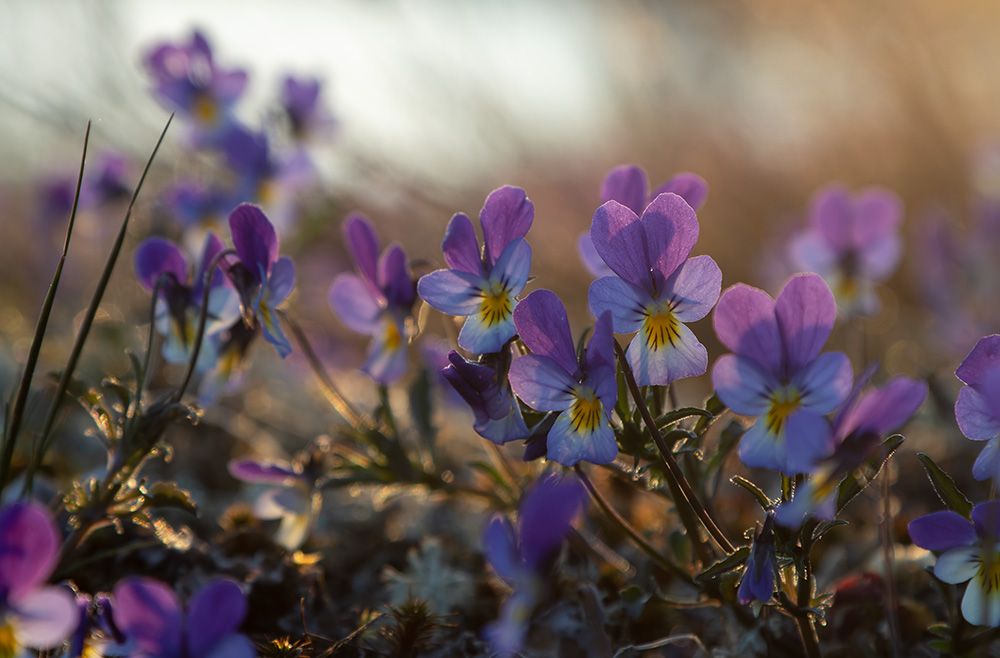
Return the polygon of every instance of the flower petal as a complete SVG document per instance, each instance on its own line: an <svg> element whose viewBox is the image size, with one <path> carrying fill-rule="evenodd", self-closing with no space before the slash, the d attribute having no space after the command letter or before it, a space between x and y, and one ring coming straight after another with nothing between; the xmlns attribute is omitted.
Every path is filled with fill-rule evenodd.
<svg viewBox="0 0 1000 658"><path fill-rule="evenodd" d="M817 413L824 414L832 412L846 399L851 389L853 374L851 363L845 354L838 352L828 352L822 354L808 365L805 369L797 373L793 378L800 391L802 407Z"/></svg>
<svg viewBox="0 0 1000 658"><path fill-rule="evenodd" d="M810 221L830 247L838 253L851 247L853 242L854 224L854 209L849 192L842 185L830 185L817 192L813 199L810 211Z"/></svg>
<svg viewBox="0 0 1000 658"><path fill-rule="evenodd" d="M972 468L972 474L976 480L986 480L992 478L1000 480L1000 437L988 440L976 459Z"/></svg>
<svg viewBox="0 0 1000 658"><path fill-rule="evenodd" d="M520 338L533 354L549 358L564 369L568 375L573 375L578 369L576 352L565 307L563 303L555 293L549 290L543 289L535 291L519 302L513 313L514 323Z"/></svg>
<svg viewBox="0 0 1000 658"><path fill-rule="evenodd" d="M668 279L688 257L698 237L699 227L695 212L682 197L672 193L666 193L658 196L651 201L642 214L641 219L645 232L648 261L660 281Z"/></svg>
<svg viewBox="0 0 1000 658"><path fill-rule="evenodd" d="M549 357L534 354L530 354L515 359L510 367L509 380L514 393L531 408L540 411L560 411L566 409L572 402L575 383L562 367Z"/></svg>
<svg viewBox="0 0 1000 658"><path fill-rule="evenodd" d="M960 389L955 405L955 416L959 428L966 437L973 440L985 440L992 439L1000 435L1000 420L997 416L995 410L987 403L986 399L971 386L966 386Z"/></svg>
<svg viewBox="0 0 1000 658"><path fill-rule="evenodd" d="M819 354L827 340L835 322L837 310L836 303L830 289L821 277L812 273L794 275L790 278L776 299L774 309L778 325L783 341L789 371L794 372L806 366Z"/></svg>
<svg viewBox="0 0 1000 658"><path fill-rule="evenodd" d="M687 260L676 270L667 284L667 289L675 306L674 312L678 320L685 323L694 322L703 318L708 314L719 299L721 289L722 273L716 262L709 256L697 256Z"/></svg>
<svg viewBox="0 0 1000 658"><path fill-rule="evenodd" d="M651 267L647 253L645 231L642 223L636 213L614 200L605 203L596 210L593 216L590 233L595 249L609 268L623 279L635 286L650 291L653 287Z"/></svg>
<svg viewBox="0 0 1000 658"><path fill-rule="evenodd" d="M54 649L67 640L76 628L79 621L79 610L73 595L64 587L44 587L33 591L17 600L14 609L16 620L14 625L17 640L20 645L36 649Z"/></svg>
<svg viewBox="0 0 1000 658"><path fill-rule="evenodd" d="M508 518L500 514L494 514L484 532L482 541L483 543L484 555L498 576L510 585L514 583L521 570L521 566L516 544L516 537L514 528Z"/></svg>
<svg viewBox="0 0 1000 658"><path fill-rule="evenodd" d="M274 264L270 275L267 284L269 291L268 301L272 307L276 307L282 303L291 293L295 286L296 280L295 266L291 259L287 257L281 257Z"/></svg>
<svg viewBox="0 0 1000 658"><path fill-rule="evenodd" d="M35 589L48 578L55 566L59 544L58 531L47 508L36 502L17 502L4 507L0 514L0 589L14 599Z"/></svg>
<svg viewBox="0 0 1000 658"><path fill-rule="evenodd" d="M655 385L664 386L680 379L701 375L706 372L708 361L707 350L685 324L677 322L675 329L675 336L657 347L651 347L641 331L634 337L627 350L627 357L637 383L641 386Z"/></svg>
<svg viewBox="0 0 1000 658"><path fill-rule="evenodd" d="M479 309L482 302L481 287L481 278L464 272L441 269L425 275L419 279L417 287L418 294L423 300L436 309L446 314L460 316L469 316L475 314Z"/></svg>
<svg viewBox="0 0 1000 658"><path fill-rule="evenodd" d="M578 479L573 475L550 474L541 477L525 495L519 507L518 536L524 564L535 571L557 553L570 529L574 519L582 510L587 494Z"/></svg>
<svg viewBox="0 0 1000 658"><path fill-rule="evenodd" d="M651 196L653 198L664 193L673 193L680 196L697 212L706 201L709 189L706 181L699 175L688 172L682 172L677 174L653 192Z"/></svg>
<svg viewBox="0 0 1000 658"><path fill-rule="evenodd" d="M273 226L260 208L252 204L244 203L236 207L229 216L229 223L234 246L240 260L256 278L262 269L266 275L270 273L271 267L278 258L279 248L279 241Z"/></svg>
<svg viewBox="0 0 1000 658"><path fill-rule="evenodd" d="M465 321L459 333L458 344L465 350L474 354L492 354L498 352L517 334L513 318L509 318L496 323L485 323L480 313L472 313Z"/></svg>
<svg viewBox="0 0 1000 658"><path fill-rule="evenodd" d="M611 314L607 312L598 318L590 339L587 344L585 355L585 367L587 375L587 383L592 387L604 406L609 409L615 407L618 391L616 373L616 366L612 328Z"/></svg>
<svg viewBox="0 0 1000 658"><path fill-rule="evenodd" d="M506 185L491 192L486 199L483 207L480 212L480 221L483 231L486 254L490 263L495 263L510 243L525 236L531 227L534 215L534 206L522 188Z"/></svg>
<svg viewBox="0 0 1000 658"><path fill-rule="evenodd" d="M962 600L961 607L962 614L966 621L971 624L994 627L1000 626L1000 590L993 589L983 583L980 577L975 577L970 580Z"/></svg>
<svg viewBox="0 0 1000 658"><path fill-rule="evenodd" d="M977 546L960 546L946 551L938 557L934 570L935 576L944 582L952 584L959 584L972 578L978 570L981 560L981 548Z"/></svg>
<svg viewBox="0 0 1000 658"><path fill-rule="evenodd" d="M389 246L381 256L377 265L377 280L378 286L384 293L389 305L404 309L409 309L415 298L415 287L408 269L407 259L404 251L400 245L394 244Z"/></svg>
<svg viewBox="0 0 1000 658"><path fill-rule="evenodd" d="M713 326L720 341L734 353L751 359L770 373L776 374L782 371L783 347L775 315L773 299L764 291L744 284L737 284L723 291L713 315Z"/></svg>
<svg viewBox="0 0 1000 658"><path fill-rule="evenodd" d="M845 436L853 431L870 432L883 435L904 425L923 403L927 393L927 385L923 382L904 377L895 377L883 387L871 391L860 399L846 415L842 421L840 434Z"/></svg>
<svg viewBox="0 0 1000 658"><path fill-rule="evenodd" d="M237 633L233 633L221 639L209 653L202 658L256 658L257 651L253 643L245 635Z"/></svg>
<svg viewBox="0 0 1000 658"><path fill-rule="evenodd" d="M405 372L408 365L407 350L408 340L406 326L401 320L387 313L383 318L380 331L376 333L369 346L365 362L361 369L376 382L382 384L390 384L399 379Z"/></svg>
<svg viewBox="0 0 1000 658"><path fill-rule="evenodd" d="M785 463L785 451L784 438L768 431L763 419L758 419L741 437L738 448L738 455L743 464L752 468L764 468L774 470L783 470Z"/></svg>
<svg viewBox="0 0 1000 658"><path fill-rule="evenodd" d="M379 242L372 226L368 219L359 214L352 214L345 221L343 225L343 231L349 252L354 258L359 271L373 286L377 279L377 262L379 250Z"/></svg>
<svg viewBox="0 0 1000 658"><path fill-rule="evenodd" d="M598 253L589 232L585 232L579 236L577 245L579 254L582 261L587 270L595 277L601 277L613 275L613 272L602 259Z"/></svg>
<svg viewBox="0 0 1000 658"><path fill-rule="evenodd" d="M605 417L594 432L580 432L574 429L570 411L562 411L548 433L546 458L568 467L574 466L581 461L587 461L596 464L606 464L612 462L618 454L618 448L614 433Z"/></svg>
<svg viewBox="0 0 1000 658"><path fill-rule="evenodd" d="M995 542L1000 536L1000 500L990 500L975 505L972 510L971 515L977 535L981 538Z"/></svg>
<svg viewBox="0 0 1000 658"><path fill-rule="evenodd" d="M975 543L977 538L973 525L968 519L951 510L945 510L930 513L919 517L910 522L908 526L908 533L913 543L929 551L947 551L962 546L967 546Z"/></svg>
<svg viewBox="0 0 1000 658"><path fill-rule="evenodd" d="M810 228L796 235L789 244L788 251L791 261L799 270L817 273L824 276L831 275L836 270L838 263L838 254L833 251L820 233L814 228Z"/></svg>
<svg viewBox="0 0 1000 658"><path fill-rule="evenodd" d="M444 259L450 268L479 276L482 276L482 266L478 242L475 230L469 217L463 213L456 213L450 220L446 230L442 245Z"/></svg>
<svg viewBox="0 0 1000 658"><path fill-rule="evenodd" d="M187 616L187 641L189 656L205 656L211 651L224 639L235 632L242 623L247 611L247 600L240 587L235 581L225 578L217 578L202 587L190 601Z"/></svg>
<svg viewBox="0 0 1000 658"><path fill-rule="evenodd" d="M287 462L266 462L249 459L231 460L228 465L228 471L234 478L248 483L259 484L287 484L302 478L302 474L297 471Z"/></svg>
<svg viewBox="0 0 1000 658"><path fill-rule="evenodd" d="M831 455L835 447L831 426L826 417L804 408L792 414L786 421L783 428L786 444L786 458L782 471L787 475L806 473L814 470L820 460Z"/></svg>
<svg viewBox="0 0 1000 658"><path fill-rule="evenodd" d="M591 283L588 293L588 300L591 313L598 317L607 312L611 314L614 333L631 333L639 330L645 314L644 307L654 302L643 289L634 286L618 276L611 275L598 279Z"/></svg>
<svg viewBox="0 0 1000 658"><path fill-rule="evenodd" d="M621 165L611 170L604 179L601 186L601 203L613 200L625 206L638 215L642 213L648 203L648 183L646 174L640 167L632 165Z"/></svg>
<svg viewBox="0 0 1000 658"><path fill-rule="evenodd" d="M1000 334L993 334L980 339L963 361L956 371L956 376L965 383L971 386L977 387L981 385L988 374L1000 368Z"/></svg>
<svg viewBox="0 0 1000 658"><path fill-rule="evenodd" d="M516 296L523 290L527 282L530 272L532 252L529 244L523 239L516 239L508 244L493 267L489 277L491 281L500 281L508 294Z"/></svg>
<svg viewBox="0 0 1000 658"><path fill-rule="evenodd" d="M331 285L328 296L329 303L333 311L344 324L353 331L367 335L373 335L379 328L379 319L382 309L377 300L372 297L371 290L358 275L348 273L338 274Z"/></svg>
<svg viewBox="0 0 1000 658"><path fill-rule="evenodd" d="M770 393L777 385L772 376L760 368L754 361L734 354L727 354L718 358L712 370L712 383L717 394L724 404L738 414L749 416L757 416L762 414L768 409Z"/></svg>
<svg viewBox="0 0 1000 658"><path fill-rule="evenodd" d="M182 619L180 605L173 591L162 582L147 577L130 577L118 582L114 589L113 617L115 624L130 641L138 653L153 656L175 656L181 651Z"/></svg>
<svg viewBox="0 0 1000 658"><path fill-rule="evenodd" d="M177 284L184 285L188 283L189 273L187 260L177 245L170 241L159 237L150 237L143 241L136 250L135 257L135 266L136 274L140 282L146 289L151 290L155 288L157 280L161 274L172 275Z"/></svg>

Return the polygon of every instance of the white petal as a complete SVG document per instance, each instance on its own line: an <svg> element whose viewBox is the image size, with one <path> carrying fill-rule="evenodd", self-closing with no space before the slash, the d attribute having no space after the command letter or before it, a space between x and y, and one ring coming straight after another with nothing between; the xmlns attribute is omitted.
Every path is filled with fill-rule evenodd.
<svg viewBox="0 0 1000 658"><path fill-rule="evenodd" d="M972 578L967 587L961 605L963 617L971 624L995 627L1000 625L1000 589L987 590L980 578Z"/></svg>
<svg viewBox="0 0 1000 658"><path fill-rule="evenodd" d="M981 560L981 549L977 546L964 546L947 551L940 556L935 564L934 573L937 578L947 583L956 584L964 582L972 578L978 570Z"/></svg>
<svg viewBox="0 0 1000 658"><path fill-rule="evenodd" d="M58 587L42 587L16 601L13 612L15 634L19 645L40 649L49 649L57 647L63 643L76 628L78 621L78 610L73 597L68 590Z"/></svg>

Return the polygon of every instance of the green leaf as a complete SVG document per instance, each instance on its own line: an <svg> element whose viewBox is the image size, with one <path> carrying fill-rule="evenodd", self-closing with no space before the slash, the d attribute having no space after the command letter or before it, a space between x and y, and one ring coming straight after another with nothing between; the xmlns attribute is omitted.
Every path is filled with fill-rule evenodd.
<svg viewBox="0 0 1000 658"><path fill-rule="evenodd" d="M968 498L958 487L953 478L944 471L925 453L919 452L917 455L935 491L944 504L950 509L968 518L971 516L972 504Z"/></svg>
<svg viewBox="0 0 1000 658"><path fill-rule="evenodd" d="M698 417L711 419L715 416L707 410L695 407L684 407L667 412L656 419L655 424L662 429L667 426L688 418L698 416Z"/></svg>
<svg viewBox="0 0 1000 658"><path fill-rule="evenodd" d="M885 463L890 458L903 442L904 436L896 434L889 437L882 442L879 453L860 468L843 479L838 486L836 510L838 514L877 477Z"/></svg>
<svg viewBox="0 0 1000 658"><path fill-rule="evenodd" d="M414 425L425 445L430 446L433 442L435 431L433 424L433 387L427 368L421 368L408 390L410 412Z"/></svg>
<svg viewBox="0 0 1000 658"><path fill-rule="evenodd" d="M811 542L816 542L826 534L835 528L841 526L850 525L846 520L838 519L833 519L835 520L821 522L813 529Z"/></svg>
<svg viewBox="0 0 1000 658"><path fill-rule="evenodd" d="M734 570L744 564L750 552L750 545L744 545L734 551L711 565L696 576L695 579L699 581L709 580Z"/></svg>
<svg viewBox="0 0 1000 658"><path fill-rule="evenodd" d="M742 476L736 475L729 479L731 483L744 489L754 496L763 510L768 510L775 504L758 485Z"/></svg>
<svg viewBox="0 0 1000 658"><path fill-rule="evenodd" d="M145 491L145 506L156 508L170 508L181 509L193 514L197 514L197 506L189 492L181 488L175 482L156 482Z"/></svg>

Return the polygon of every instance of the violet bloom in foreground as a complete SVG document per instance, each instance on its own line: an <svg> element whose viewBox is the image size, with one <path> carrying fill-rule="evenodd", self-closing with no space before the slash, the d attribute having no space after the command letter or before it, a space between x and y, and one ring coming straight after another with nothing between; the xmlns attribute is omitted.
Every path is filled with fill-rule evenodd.
<svg viewBox="0 0 1000 658"><path fill-rule="evenodd" d="M453 349L448 355L449 365L442 370L442 374L454 389L470 407L475 417L474 430L482 437L501 445L510 441L528 438L529 433L518 403L513 397L506 374L510 366L509 351L495 355L492 365L468 361Z"/></svg>
<svg viewBox="0 0 1000 658"><path fill-rule="evenodd" d="M934 575L945 583L958 584L969 581L961 603L962 616L971 624L996 627L1000 625L1000 518L1000 500L977 504L972 510L972 521L951 510L934 512L911 521L908 527L909 536L917 546L939 554L934 569Z"/></svg>
<svg viewBox="0 0 1000 658"><path fill-rule="evenodd" d="M602 204L613 199L630 209L639 216L648 204L660 194L669 192L681 196L695 211L699 210L707 198L708 186L704 179L693 173L683 172L676 175L658 188L649 196L647 175L641 167L630 165L622 165L610 170L602 183L600 200ZM581 258L588 271L597 278L615 274L598 254L589 231L579 236L578 249Z"/></svg>
<svg viewBox="0 0 1000 658"><path fill-rule="evenodd" d="M775 579L777 563L775 549L775 541L773 529L773 515L768 514L760 531L754 538L737 591L737 598L741 604L747 605L754 601L768 603L775 592Z"/></svg>
<svg viewBox="0 0 1000 658"><path fill-rule="evenodd" d="M255 319L261 328L265 339L275 347L279 355L284 358L292 351L291 345L284 333L278 318L277 308L291 293L295 285L295 269L290 257L279 257L279 240L272 224L258 206L244 203L236 207L229 216L230 230L238 261L228 263L228 274L240 295L245 319L251 322Z"/></svg>
<svg viewBox="0 0 1000 658"><path fill-rule="evenodd" d="M846 398L851 389L852 369L848 358L841 352L820 353L832 329L836 315L836 305L830 290L821 278L813 273L792 276L775 300L762 290L742 284L733 285L723 293L715 310L713 321L719 340L734 353L721 356L713 366L712 379L717 395L736 414L759 417L740 439L739 457L747 466L773 469L789 475L806 472L834 449L832 430L825 416L837 408Z"/></svg>
<svg viewBox="0 0 1000 658"><path fill-rule="evenodd" d="M526 494L520 505L516 531L508 517L499 514L494 516L487 527L483 539L485 556L498 576L513 589L513 594L504 602L499 619L487 626L485 633L494 651L501 656L510 656L520 651L527 635L531 614L543 595L546 577L558 555L564 539L570 531L572 522L582 509L586 494L580 482L572 475L563 477L551 473L542 477Z"/></svg>
<svg viewBox="0 0 1000 658"><path fill-rule="evenodd" d="M398 244L392 244L379 255L379 241L369 221L361 215L352 215L345 222L343 228L347 245L355 260L357 274L345 273L336 276L329 290L329 303L334 312L345 325L354 331L373 337L362 370L379 384L389 384L400 378L407 369L407 348L411 331L409 325L416 296L414 282L408 266L406 254Z"/></svg>
<svg viewBox="0 0 1000 658"><path fill-rule="evenodd" d="M966 385L960 390L954 409L959 428L967 438L977 441L987 441L973 466L973 476L978 480L993 479L1000 482L1000 335L993 334L980 339L956 371L956 376Z"/></svg>
<svg viewBox="0 0 1000 658"><path fill-rule="evenodd" d="M33 502L9 504L0 511L0 608L0 652L8 656L18 656L24 648L43 650L56 649L71 636L77 625L79 615L75 600L67 588L44 585L56 566L60 542L59 534L47 508Z"/></svg>
<svg viewBox="0 0 1000 658"><path fill-rule="evenodd" d="M707 368L707 351L686 324L702 319L709 313L719 297L722 275L718 266L710 256L687 257L698 238L699 228L694 210L678 194L666 193L656 197L639 216L629 208L615 201L606 202L594 214L590 233L597 251L616 275L601 278L591 284L588 297L591 311L598 317L607 312L611 312L615 333L636 333L627 350L628 361L639 385L667 385L679 379L703 374Z"/></svg>
<svg viewBox="0 0 1000 658"><path fill-rule="evenodd" d="M603 314L598 320L582 358L578 358L564 305L555 293L548 290L539 290L530 294L518 306L514 313L514 322L521 340L533 353L515 359L510 369L509 379L512 389L525 404L540 412L560 412L548 433L547 442L547 458L571 467L581 461L603 464L613 461L618 451L615 434L610 425L610 414L617 401L617 383L610 312Z"/></svg>
<svg viewBox="0 0 1000 658"><path fill-rule="evenodd" d="M186 612L172 589L160 581L144 577L130 577L118 582L113 591L113 621L126 638L129 656L145 658L252 658L257 655L254 646L246 636L238 632L247 612L247 601L239 585L234 581L223 578L214 579L201 588L190 600Z"/></svg>
<svg viewBox="0 0 1000 658"><path fill-rule="evenodd" d="M814 198L810 214L810 226L793 240L789 248L791 257L799 268L817 273L826 278L846 314L871 314L878 310L878 301L873 289L874 284L890 276L898 264L901 252L901 243L898 230L903 211L900 199L893 192L880 188L866 188L853 197L843 186L835 185L821 190Z"/></svg>
<svg viewBox="0 0 1000 658"><path fill-rule="evenodd" d="M450 269L441 269L422 276L418 283L419 296L431 306L444 313L467 318L459 334L458 343L463 349L475 354L497 353L515 334L513 315L518 296L526 285L530 270L532 251L524 238L532 224L535 208L522 189L505 185L489 193L480 214L484 245L481 253L472 221L463 212L454 215L448 225L442 245L444 259Z"/></svg>

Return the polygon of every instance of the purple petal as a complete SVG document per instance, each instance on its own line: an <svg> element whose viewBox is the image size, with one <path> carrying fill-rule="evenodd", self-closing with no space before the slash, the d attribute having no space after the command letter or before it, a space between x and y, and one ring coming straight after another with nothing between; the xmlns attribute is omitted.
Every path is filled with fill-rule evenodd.
<svg viewBox="0 0 1000 658"><path fill-rule="evenodd" d="M904 425L923 403L927 393L927 384L905 377L895 377L883 387L872 391L860 399L843 420L842 430L845 434L856 430L862 432L872 432L879 435L883 435Z"/></svg>
<svg viewBox="0 0 1000 658"><path fill-rule="evenodd" d="M572 391L576 383L563 368L550 358L534 354L530 354L515 359L511 365L509 376L509 380L514 393L531 408L540 411L558 411L568 408L573 399Z"/></svg>
<svg viewBox="0 0 1000 658"><path fill-rule="evenodd" d="M786 447L785 464L781 470L787 475L811 472L817 465L819 461L831 455L835 446L831 426L826 417L806 409L799 409L786 420L783 430Z"/></svg>
<svg viewBox="0 0 1000 658"><path fill-rule="evenodd" d="M815 272L824 276L833 274L838 266L838 254L832 250L821 234L814 227L797 234L791 241L788 248L790 259L795 266L802 271Z"/></svg>
<svg viewBox="0 0 1000 658"><path fill-rule="evenodd" d="M639 166L621 165L611 170L606 176L602 183L601 190L601 203L613 200L627 207L637 215L641 214L648 202L648 183L646 174Z"/></svg>
<svg viewBox="0 0 1000 658"><path fill-rule="evenodd" d="M113 619L116 625L139 653L152 656L177 656L181 651L182 617L180 605L173 591L163 583L150 578L140 577L130 577L118 582L114 589Z"/></svg>
<svg viewBox="0 0 1000 658"><path fill-rule="evenodd" d="M235 478L244 482L258 484L288 484L302 478L301 474L285 462L262 462L251 459L231 460L228 465L228 471Z"/></svg>
<svg viewBox="0 0 1000 658"><path fill-rule="evenodd" d="M331 308L341 321L353 331L367 335L373 335L379 328L379 319L382 309L377 300L372 297L370 288L359 276L352 274L340 274L334 280L330 288L328 297Z"/></svg>
<svg viewBox="0 0 1000 658"><path fill-rule="evenodd" d="M377 262L379 251L379 245L377 237L371 224L365 217L359 214L352 214L345 221L343 225L343 232L349 251L353 255L359 271L366 279L374 285L377 279Z"/></svg>
<svg viewBox="0 0 1000 658"><path fill-rule="evenodd" d="M611 315L606 312L598 318L592 335L586 347L585 362L588 384L593 387L605 408L609 409L615 406L618 392L616 376L616 367Z"/></svg>
<svg viewBox="0 0 1000 658"><path fill-rule="evenodd" d="M985 440L992 439L1000 435L1000 419L995 415L995 411L983 396L970 386L965 386L959 392L955 407L955 415L958 426L966 437L973 440Z"/></svg>
<svg viewBox="0 0 1000 658"><path fill-rule="evenodd" d="M639 332L632 340L627 350L627 357L637 383L641 386L655 385L664 386L683 378L698 376L706 372L708 361L707 351L687 326L682 323L676 323L675 329L666 342L658 345L651 344L646 338L646 329Z"/></svg>
<svg viewBox="0 0 1000 658"><path fill-rule="evenodd" d="M776 566L774 540L771 523L765 523L765 527L754 540L750 554L747 560L745 570L740 582L737 593L738 600L743 605L747 605L755 600L766 603L770 600L774 593L775 585L775 572Z"/></svg>
<svg viewBox="0 0 1000 658"><path fill-rule="evenodd" d="M664 280L668 279L688 257L698 237L699 227L695 212L680 196L670 193L658 195L647 207L640 217L645 231L648 259L656 274Z"/></svg>
<svg viewBox="0 0 1000 658"><path fill-rule="evenodd" d="M59 544L59 534L47 508L35 502L12 503L0 511L0 589L13 600L35 589L47 579L55 566Z"/></svg>
<svg viewBox="0 0 1000 658"><path fill-rule="evenodd" d="M678 320L685 323L694 322L703 318L708 314L719 299L721 289L722 275L720 268L710 256L698 256L686 260L673 274L666 287L675 306L674 313Z"/></svg>
<svg viewBox="0 0 1000 658"><path fill-rule="evenodd" d="M898 264L902 254L902 244L898 235L891 235L884 238L870 242L865 244L859 256L860 260L860 268L863 274L873 281L880 281L892 274Z"/></svg>
<svg viewBox="0 0 1000 658"><path fill-rule="evenodd" d="M898 195L891 191L881 188L873 187L861 191L854 201L854 211L858 219L855 224L855 236L856 244L863 246L881 241L895 234L903 216L903 207L902 202Z"/></svg>
<svg viewBox="0 0 1000 658"><path fill-rule="evenodd" d="M496 323L486 323L480 313L474 313L467 318L459 333L458 344L465 350L474 354L493 354L501 351L505 346L516 334L516 330L512 317Z"/></svg>
<svg viewBox="0 0 1000 658"><path fill-rule="evenodd" d="M73 595L64 587L43 587L30 592L16 600L13 611L17 640L26 647L37 649L54 649L58 647L72 635L79 622L79 609Z"/></svg>
<svg viewBox="0 0 1000 658"><path fill-rule="evenodd" d="M236 207L229 216L229 222L233 243L239 259L251 272L251 276L258 276L261 269L267 276L279 254L279 241L273 226L259 207L245 203Z"/></svg>
<svg viewBox="0 0 1000 658"><path fill-rule="evenodd" d="M512 400L507 389L500 386L496 369L492 367L478 363L468 361L453 349L447 354L448 365L441 373L469 405L477 415L481 415L494 419L500 419L509 414Z"/></svg>
<svg viewBox="0 0 1000 658"><path fill-rule="evenodd" d="M275 262L267 282L268 292L268 302L271 307L276 307L282 303L291 293L295 286L296 279L295 266L291 259L287 257L281 257Z"/></svg>
<svg viewBox="0 0 1000 658"><path fill-rule="evenodd" d="M532 224L535 208L523 189L507 185L499 188L489 194L480 213L480 220L483 231L486 254L491 264L496 262L508 244L526 235Z"/></svg>
<svg viewBox="0 0 1000 658"><path fill-rule="evenodd" d="M974 506L971 513L972 520L975 526L975 530L979 537L988 540L994 541L1000 537L1000 500L992 500L980 503Z"/></svg>
<svg viewBox="0 0 1000 658"><path fill-rule="evenodd" d="M135 255L135 271L140 282L147 290L153 290L161 274L172 275L177 284L184 285L188 283L189 273L187 260L179 248L171 241L157 237L151 237L143 241L139 246Z"/></svg>
<svg viewBox="0 0 1000 658"><path fill-rule="evenodd" d="M989 440L980 452L975 461L972 468L973 477L977 480L995 479L1000 480L1000 438L994 438Z"/></svg>
<svg viewBox="0 0 1000 658"><path fill-rule="evenodd" d="M852 201L848 192L842 185L832 185L821 190L815 195L810 212L811 223L815 226L826 242L838 253L848 249L853 246L854 219L854 211Z"/></svg>
<svg viewBox="0 0 1000 658"><path fill-rule="evenodd" d="M991 372L1000 370L1000 333L981 338L963 361L956 371L956 376L965 383L971 386L978 387L983 382L986 375Z"/></svg>
<svg viewBox="0 0 1000 658"><path fill-rule="evenodd" d="M619 276L631 284L646 290L651 290L653 285L651 266L647 255L645 230L638 216L632 210L616 201L608 201L596 210L592 220L590 235L596 250L608 267Z"/></svg>
<svg viewBox="0 0 1000 658"><path fill-rule="evenodd" d="M204 285L206 270L216 258L225 248L224 244L213 232L209 232L206 236L194 283L194 294L196 298L200 297ZM210 284L210 288L214 288L218 286L224 285L228 282L221 268L217 263L215 271L211 277Z"/></svg>
<svg viewBox="0 0 1000 658"><path fill-rule="evenodd" d="M595 277L602 277L612 275L612 271L603 260L598 253L589 232L579 235L577 246L579 255L587 270Z"/></svg>
<svg viewBox="0 0 1000 658"><path fill-rule="evenodd" d="M820 355L803 370L797 373L793 379L801 394L801 404L803 408L822 414L831 413L847 398L851 390L853 373L850 361L842 352L829 352Z"/></svg>
<svg viewBox="0 0 1000 658"><path fill-rule="evenodd" d="M402 319L389 314L383 317L381 325L381 330L376 333L374 339L370 344L365 362L361 369L375 381L382 384L390 384L399 379L405 372L408 364L407 351L408 338L405 325Z"/></svg>
<svg viewBox="0 0 1000 658"><path fill-rule="evenodd" d="M573 519L581 512L586 495L585 491L575 476L569 475L562 477L552 474L544 477L528 491L520 506L518 523L519 539L523 561L531 569L536 570L557 553L565 537L569 533Z"/></svg>
<svg viewBox="0 0 1000 658"><path fill-rule="evenodd" d="M610 312L615 333L631 333L639 330L645 316L645 307L654 302L644 290L636 287L621 278L612 275L598 279L591 284L588 294L588 301L591 312L597 317Z"/></svg>
<svg viewBox="0 0 1000 658"><path fill-rule="evenodd" d="M548 459L569 467L573 466L582 461L586 461L597 464L607 464L615 460L618 450L615 435L609 424L606 416L594 431L579 431L575 428L569 411L562 411L548 433L546 455Z"/></svg>
<svg viewBox="0 0 1000 658"><path fill-rule="evenodd" d="M526 637L532 612L536 604L536 595L532 587L515 589L513 594L503 603L498 620L487 625L484 630L484 635L490 647L491 653L499 658L509 658L516 655L520 652Z"/></svg>
<svg viewBox="0 0 1000 658"><path fill-rule="evenodd" d="M256 658L257 652L255 645L245 635L234 633L221 639L212 650L210 654L203 658Z"/></svg>
<svg viewBox="0 0 1000 658"><path fill-rule="evenodd" d="M713 326L720 341L733 352L751 359L770 373L777 373L781 371L783 356L783 347L775 315L774 302L770 296L762 290L743 284L735 284L722 293L713 315Z"/></svg>
<svg viewBox="0 0 1000 658"><path fill-rule="evenodd" d="M245 617L247 609L246 599L239 585L234 580L220 578L212 581L201 588L190 601L187 617L187 638L189 657L206 656L222 640L237 630Z"/></svg>
<svg viewBox="0 0 1000 658"><path fill-rule="evenodd" d="M442 246L444 258L449 268L481 276L482 272L482 266L479 247L475 231L471 221L465 213L457 213L451 219L446 230Z"/></svg>
<svg viewBox="0 0 1000 658"><path fill-rule="evenodd" d="M738 447L738 455L743 464L752 468L764 468L779 471L783 469L786 464L784 438L768 432L763 417L754 423L744 434L741 438Z"/></svg>
<svg viewBox="0 0 1000 658"><path fill-rule="evenodd" d="M408 310L413 304L415 297L415 287L409 272L406 255L401 246L393 244L383 253L378 262L377 280L380 289L384 291L385 297L390 305L399 308Z"/></svg>
<svg viewBox="0 0 1000 658"><path fill-rule="evenodd" d="M749 416L757 416L762 414L768 409L771 391L778 385L770 374L762 370L755 362L734 354L727 354L718 358L712 370L712 381L715 391L724 404L738 414Z"/></svg>
<svg viewBox="0 0 1000 658"><path fill-rule="evenodd" d="M688 172L683 172L676 175L653 192L652 197L654 198L660 194L667 193L673 193L681 196L696 212L702 207L708 195L708 184L704 179L696 174Z"/></svg>
<svg viewBox="0 0 1000 658"><path fill-rule="evenodd" d="M488 419L483 422L477 422L474 426L474 430L481 436L499 445L516 440L526 440L531 433L525 423L519 406L508 393L510 400L510 412L502 418L496 419Z"/></svg>
<svg viewBox="0 0 1000 658"><path fill-rule="evenodd" d="M417 286L417 291L420 297L432 307L446 314L460 316L468 316L477 313L482 303L482 295L480 287L481 282L480 277L463 272L442 269L426 274L419 279Z"/></svg>
<svg viewBox="0 0 1000 658"><path fill-rule="evenodd" d="M809 273L796 275L789 279L778 296L774 306L775 314L783 341L789 371L795 372L807 365L819 354L827 340L834 324L837 310L836 303L829 288L822 278L815 274Z"/></svg>
<svg viewBox="0 0 1000 658"><path fill-rule="evenodd" d="M491 519L483 534L483 544L485 557L499 577L509 584L513 584L517 579L521 570L519 556L517 551L515 531L510 521L503 515L495 514Z"/></svg>
<svg viewBox="0 0 1000 658"><path fill-rule="evenodd" d="M522 341L535 355L548 357L564 369L569 376L577 372L578 367L576 353L564 304L554 292L544 289L533 292L518 304L513 313L515 327Z"/></svg>
<svg viewBox="0 0 1000 658"><path fill-rule="evenodd" d="M285 334L278 314L274 306L270 304L267 295L266 289L262 289L261 293L255 303L255 314L258 318L264 340L273 345L281 358L287 357L293 350L290 342Z"/></svg>
<svg viewBox="0 0 1000 658"><path fill-rule="evenodd" d="M509 295L516 296L524 289L530 274L532 252L529 244L523 239L517 239L508 244L495 264L490 274L490 281L502 282L505 289Z"/></svg>

